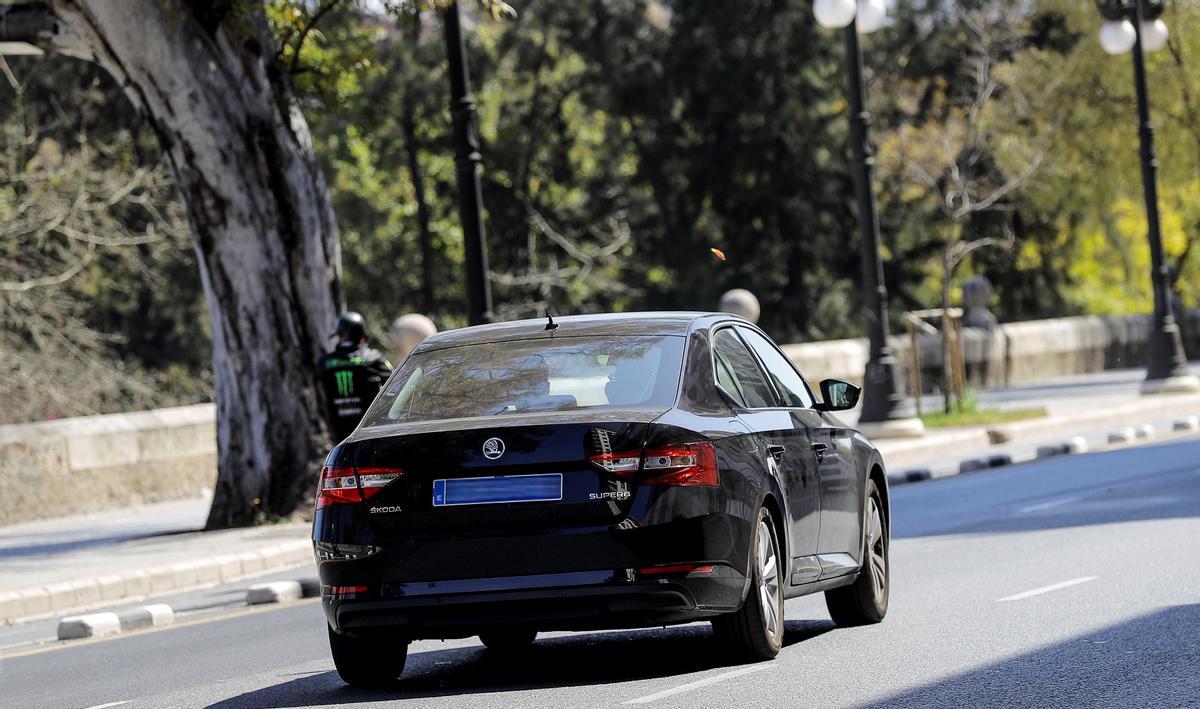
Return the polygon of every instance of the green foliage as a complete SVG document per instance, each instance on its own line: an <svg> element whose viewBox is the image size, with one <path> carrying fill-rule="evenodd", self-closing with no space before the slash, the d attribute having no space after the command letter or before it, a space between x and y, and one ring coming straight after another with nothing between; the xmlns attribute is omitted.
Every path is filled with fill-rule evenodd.
<svg viewBox="0 0 1200 709"><path fill-rule="evenodd" d="M523 0L462 3L484 166L482 177L493 287L498 317L659 308L711 309L726 288L747 287L763 301L763 327L783 342L862 335L857 220L851 179L842 36L816 27L808 0ZM956 241L1015 239L1011 248L982 248L965 256L950 285L982 272L996 285L995 312L1005 321L1083 313L1145 312L1151 299L1129 57L1107 57L1095 39L1101 20L1090 3L1062 0L1015 4L993 0L896 0L890 28L862 39L877 156L877 188L891 314L938 305L946 250ZM97 68L51 57L12 59L0 99L6 173L0 181L0 222L23 233L0 244L0 280L12 283L56 277L88 259L70 279L1 293L0 354L6 362L36 362L49 352L88 371L88 391L46 397L47 382L71 376L28 365L35 376L0 393L33 404L18 416L39 417L197 400L207 390L208 352L200 289L184 223L153 141L110 80ZM377 341L398 314L425 311L443 328L465 325L461 235L440 0L361 2L354 0L270 0L266 5L281 69L291 75L327 177L339 223L347 305L366 313ZM1164 236L1183 303L1200 305L1196 241L1200 222L1200 4L1168 2L1171 48L1148 58L1158 135ZM945 210L956 170L968 165L980 196L1023 174L1037 158L1042 165L989 209L952 217ZM77 193L98 207L88 229L121 239L91 246L51 229L31 240ZM1005 31L988 44L996 90L974 115L979 30L965 18L997 20L1001 11L1013 15ZM137 188L106 204L127 183Z"/></svg>

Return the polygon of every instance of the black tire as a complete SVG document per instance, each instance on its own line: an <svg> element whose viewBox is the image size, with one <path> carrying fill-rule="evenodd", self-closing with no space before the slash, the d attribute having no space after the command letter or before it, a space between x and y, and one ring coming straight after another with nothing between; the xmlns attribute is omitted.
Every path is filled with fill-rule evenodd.
<svg viewBox="0 0 1200 709"><path fill-rule="evenodd" d="M838 626L854 626L878 623L886 616L890 586L890 565L888 554L890 543L889 527L880 492L874 480L869 478L865 517L863 547L863 565L854 583L825 592L826 604L832 618Z"/></svg>
<svg viewBox="0 0 1200 709"><path fill-rule="evenodd" d="M781 558L774 524L770 512L764 507L757 517L751 555L751 588L741 608L736 612L716 617L712 621L715 637L735 656L748 659L770 660L781 650L784 631L784 605Z"/></svg>
<svg viewBox="0 0 1200 709"><path fill-rule="evenodd" d="M502 654L526 651L535 641L537 636L537 631L529 628L498 628L480 633L479 637L482 643L493 653Z"/></svg>
<svg viewBox="0 0 1200 709"><path fill-rule="evenodd" d="M337 672L346 684L355 687L380 687L392 684L402 675L406 662L409 640L403 639L372 637L356 637L337 633L330 627L328 631L331 652Z"/></svg>

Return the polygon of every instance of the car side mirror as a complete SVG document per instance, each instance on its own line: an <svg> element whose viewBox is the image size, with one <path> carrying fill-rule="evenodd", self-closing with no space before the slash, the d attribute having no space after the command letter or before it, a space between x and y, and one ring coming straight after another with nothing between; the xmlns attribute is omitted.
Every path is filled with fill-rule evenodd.
<svg viewBox="0 0 1200 709"><path fill-rule="evenodd" d="M851 383L841 380L827 379L820 382L820 389L822 394L823 402L816 405L815 408L820 411L840 411L852 409L857 405L861 392L861 388Z"/></svg>

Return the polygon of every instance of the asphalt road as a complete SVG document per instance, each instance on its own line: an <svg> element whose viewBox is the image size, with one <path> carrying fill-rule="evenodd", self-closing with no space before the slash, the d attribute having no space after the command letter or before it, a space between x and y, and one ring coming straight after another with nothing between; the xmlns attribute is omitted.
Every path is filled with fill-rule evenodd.
<svg viewBox="0 0 1200 709"><path fill-rule="evenodd" d="M203 616L165 629L0 656L0 703L15 707L283 707L287 706L574 707L631 705L760 707L876 705L887 706L1200 706L1200 438L1059 459L896 488L894 492L893 582L890 614L882 624L865 628L835 629L819 596L788 602L786 646L775 662L729 665L703 625L623 632L544 636L527 655L507 658L489 655L475 640L416 643L402 681L392 690L365 692L345 688L332 669L319 605L313 601L217 617Z"/></svg>

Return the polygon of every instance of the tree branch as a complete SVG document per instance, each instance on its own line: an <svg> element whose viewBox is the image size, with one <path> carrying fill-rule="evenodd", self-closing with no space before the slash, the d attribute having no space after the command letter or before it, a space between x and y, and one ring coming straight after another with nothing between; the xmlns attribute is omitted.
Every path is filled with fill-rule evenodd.
<svg viewBox="0 0 1200 709"><path fill-rule="evenodd" d="M341 0L330 0L315 11L300 32L294 46L294 51L288 69L289 73L295 73L299 65L299 58L303 48L304 43L308 36L325 14L341 3ZM281 43L281 50L285 44Z"/></svg>

